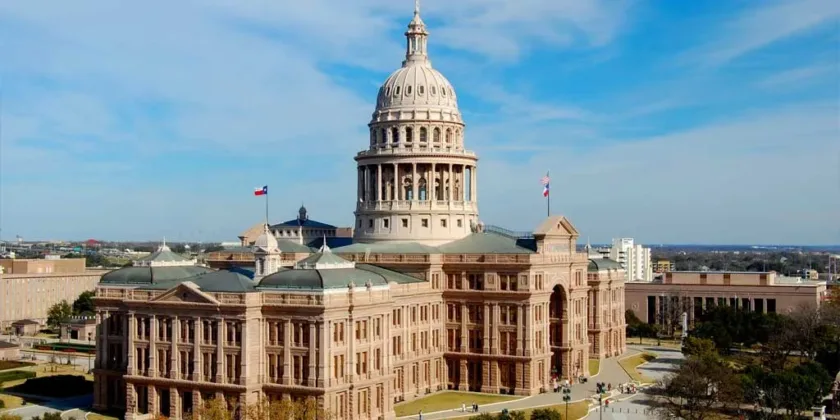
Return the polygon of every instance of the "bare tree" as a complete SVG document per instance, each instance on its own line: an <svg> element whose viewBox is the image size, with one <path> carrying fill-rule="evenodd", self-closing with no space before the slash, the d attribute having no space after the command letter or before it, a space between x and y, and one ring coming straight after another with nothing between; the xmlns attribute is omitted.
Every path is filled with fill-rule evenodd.
<svg viewBox="0 0 840 420"><path fill-rule="evenodd" d="M660 318L663 330L668 336L673 337L677 329L681 325L683 313L688 313L691 309L691 298L681 291L673 291L661 296L662 302L659 309L661 311Z"/></svg>
<svg viewBox="0 0 840 420"><path fill-rule="evenodd" d="M660 395L658 413L659 417L664 419L679 418L686 420L702 420L714 417L718 409L727 403L740 401L742 393L739 380L728 366L714 354L705 354L701 356L691 356L681 366L677 373L670 375L658 383L657 389Z"/></svg>

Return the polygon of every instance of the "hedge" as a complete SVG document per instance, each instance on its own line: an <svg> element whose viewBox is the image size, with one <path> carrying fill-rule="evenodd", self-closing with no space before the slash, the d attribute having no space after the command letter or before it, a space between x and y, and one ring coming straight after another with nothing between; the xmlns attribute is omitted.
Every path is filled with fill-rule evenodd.
<svg viewBox="0 0 840 420"><path fill-rule="evenodd" d="M18 368L31 366L35 365L34 363L17 361L5 360L0 360L0 371L5 370L14 369Z"/></svg>
<svg viewBox="0 0 840 420"><path fill-rule="evenodd" d="M15 370L13 371L0 372L0 383L8 382L13 381L24 379L28 379L36 377L36 372Z"/></svg>

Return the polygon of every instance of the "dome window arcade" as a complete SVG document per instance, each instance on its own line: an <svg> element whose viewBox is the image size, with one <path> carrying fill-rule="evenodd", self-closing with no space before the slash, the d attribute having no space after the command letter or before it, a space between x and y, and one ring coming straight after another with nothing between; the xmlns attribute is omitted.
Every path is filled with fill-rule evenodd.
<svg viewBox="0 0 840 420"><path fill-rule="evenodd" d="M392 143L398 143L399 141L399 131L397 127L393 127L391 130L391 139Z"/></svg>
<svg viewBox="0 0 840 420"><path fill-rule="evenodd" d="M433 131L433 141L436 143L440 143L441 137L441 133L439 128L435 127Z"/></svg>
<svg viewBox="0 0 840 420"><path fill-rule="evenodd" d="M406 135L405 136L405 140L407 143L411 143L413 140L413 131L411 127L406 127L405 131Z"/></svg>
<svg viewBox="0 0 840 420"><path fill-rule="evenodd" d="M449 144L451 143L452 137L452 131L451 129L447 129L446 132L446 143Z"/></svg>
<svg viewBox="0 0 840 420"><path fill-rule="evenodd" d="M419 141L422 143L424 143L428 141L427 136L427 130L425 127L421 127L419 130Z"/></svg>

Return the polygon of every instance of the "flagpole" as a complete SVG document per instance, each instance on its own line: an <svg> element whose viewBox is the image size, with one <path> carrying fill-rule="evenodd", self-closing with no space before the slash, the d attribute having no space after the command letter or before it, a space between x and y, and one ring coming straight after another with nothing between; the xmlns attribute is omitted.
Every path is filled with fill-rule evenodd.
<svg viewBox="0 0 840 420"><path fill-rule="evenodd" d="M549 217L551 216L550 211L550 198L551 194L550 187L550 174L548 170L546 176L549 180L549 187L547 197L547 217Z"/></svg>
<svg viewBox="0 0 840 420"><path fill-rule="evenodd" d="M268 211L268 194L264 194L265 196L265 218L266 224L269 224Z"/></svg>

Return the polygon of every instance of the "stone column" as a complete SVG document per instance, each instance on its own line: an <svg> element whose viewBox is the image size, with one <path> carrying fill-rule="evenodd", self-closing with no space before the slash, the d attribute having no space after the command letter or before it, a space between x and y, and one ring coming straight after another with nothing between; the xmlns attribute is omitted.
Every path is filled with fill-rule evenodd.
<svg viewBox="0 0 840 420"><path fill-rule="evenodd" d="M202 337L202 332L203 330L201 318L195 317L193 321L194 338L193 343L193 374L190 380L195 381L204 381L202 369L200 341ZM195 399L192 400L195 407Z"/></svg>
<svg viewBox="0 0 840 420"><path fill-rule="evenodd" d="M461 303L461 346L460 351L465 354L469 349L469 340L467 324L468 313L468 309L466 303Z"/></svg>
<svg viewBox="0 0 840 420"><path fill-rule="evenodd" d="M224 369L225 365L225 361L224 342L226 338L225 333L226 332L225 323L223 318L217 318L217 333L216 354L217 356L215 382L220 383L224 383L225 373Z"/></svg>
<svg viewBox="0 0 840 420"><path fill-rule="evenodd" d="M477 202L477 166L473 166L472 168L471 175L472 180L471 183L471 192L472 200L470 201Z"/></svg>
<svg viewBox="0 0 840 420"><path fill-rule="evenodd" d="M370 186L371 177L370 172L370 168L367 164L364 167L364 201L366 202L371 200L371 194L372 192Z"/></svg>
<svg viewBox="0 0 840 420"><path fill-rule="evenodd" d="M447 198L446 198L449 202L453 201L454 185L453 168L453 164L449 163L447 171L447 186L448 184Z"/></svg>
<svg viewBox="0 0 840 420"><path fill-rule="evenodd" d="M382 167L381 163L376 165L377 171L377 180L376 189L377 191L376 196L376 200L380 202L383 198L382 174Z"/></svg>
<svg viewBox="0 0 840 420"><path fill-rule="evenodd" d="M148 332L149 340L149 370L148 377L158 377L157 366L158 361L157 354L157 348L156 344L158 329L159 327L157 317L153 314L150 318L149 323L150 327ZM152 398L150 394L150 399Z"/></svg>
<svg viewBox="0 0 840 420"><path fill-rule="evenodd" d="M522 312L524 312L524 319L519 323L524 326L524 356L529 357L532 353L532 344L533 324L532 309L530 303L525 303L527 304L522 305Z"/></svg>
<svg viewBox="0 0 840 420"><path fill-rule="evenodd" d="M109 332L108 328L109 320L107 311L97 311L97 322L100 327L99 346L98 344L96 366L100 369L107 369L108 353L108 336Z"/></svg>
<svg viewBox="0 0 840 420"><path fill-rule="evenodd" d="M492 340L492 328L491 330L492 321L491 308L490 303L484 303L483 330L483 348L482 350L484 354L489 354L490 350L490 344Z"/></svg>
<svg viewBox="0 0 840 420"><path fill-rule="evenodd" d="M128 375L132 375L135 374L136 364L134 359L136 350L134 347L134 340L136 332L136 319L133 312L129 312L127 315L127 330L124 336L126 341L125 344L125 352L127 356L126 370Z"/></svg>
<svg viewBox="0 0 840 420"><path fill-rule="evenodd" d="M400 200L401 195L400 188L398 165L397 163L393 163L393 169L394 173L393 180L394 192L392 200Z"/></svg>
<svg viewBox="0 0 840 420"><path fill-rule="evenodd" d="M523 324L525 321L523 317L523 311L522 306L516 306L517 316L517 330L516 353L517 356L523 356L523 339L524 337Z"/></svg>
<svg viewBox="0 0 840 420"><path fill-rule="evenodd" d="M359 199L363 199L363 182L362 167L358 165L357 170L357 198Z"/></svg>
<svg viewBox="0 0 840 420"><path fill-rule="evenodd" d="M171 370L172 378L180 378L181 375L179 362L180 358L180 352L177 343L179 343L181 338L180 333L181 330L180 321L177 315L172 317L172 337L170 337L171 345L171 362L172 368ZM173 402L175 400L170 397Z"/></svg>
<svg viewBox="0 0 840 420"><path fill-rule="evenodd" d="M412 163L412 201L417 201L419 200L418 195L418 184L417 169L417 165L416 163Z"/></svg>
<svg viewBox="0 0 840 420"><path fill-rule="evenodd" d="M316 360L317 354L316 350L317 332L315 323L311 322L309 326L309 342L308 365L308 372L306 384L307 386L314 387L316 382Z"/></svg>
<svg viewBox="0 0 840 420"><path fill-rule="evenodd" d="M290 319L287 319L285 323L283 345L283 374L281 380L283 385L291 385L291 379L290 372L292 368L291 363L291 339L292 323Z"/></svg>
<svg viewBox="0 0 840 420"><path fill-rule="evenodd" d="M248 367L250 360L248 356L248 341L249 337L247 333L248 329L248 321L246 319L241 321L238 331L240 334L239 340L240 366L240 374L238 379L239 385L247 385L248 371ZM253 361L255 365L258 365L257 361ZM253 371L259 371L256 367Z"/></svg>
<svg viewBox="0 0 840 420"><path fill-rule="evenodd" d="M318 372L316 380L316 386L320 388L325 388L327 385L327 378L329 374L327 367L328 365L328 353L327 349L329 348L327 341L330 336L328 328L330 324L329 322L320 322L318 332L320 339L317 353L318 359Z"/></svg>

